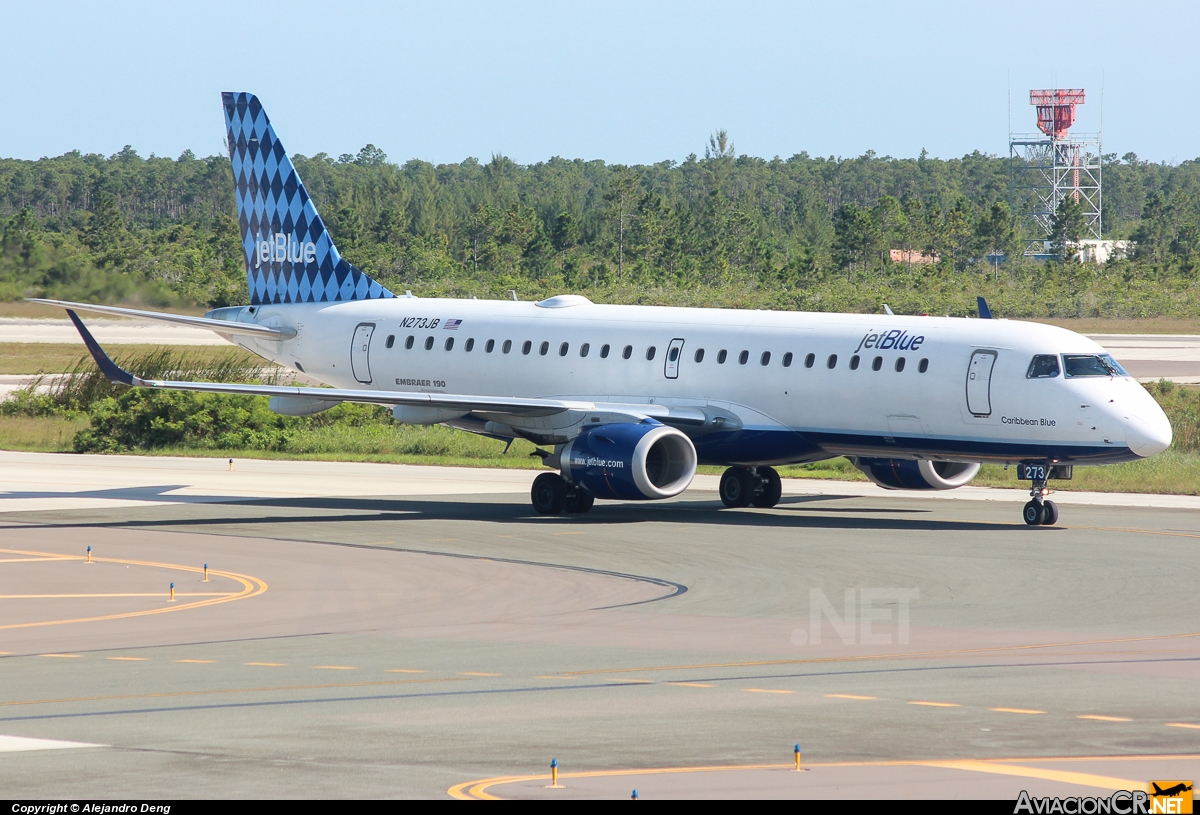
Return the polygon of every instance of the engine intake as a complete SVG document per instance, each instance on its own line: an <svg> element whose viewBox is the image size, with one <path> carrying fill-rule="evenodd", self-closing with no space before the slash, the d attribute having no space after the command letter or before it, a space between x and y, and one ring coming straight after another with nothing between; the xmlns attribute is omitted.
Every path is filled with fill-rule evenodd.
<svg viewBox="0 0 1200 815"><path fill-rule="evenodd" d="M600 498L632 500L652 500L668 498L680 493L691 483L697 468L698 458L691 440L680 431L652 420L636 423L618 423L588 427L564 446L560 453L563 476L570 482L587 490Z"/></svg>
<svg viewBox="0 0 1200 815"><path fill-rule="evenodd" d="M850 461L874 483L887 489L920 490L948 490L963 486L972 480L981 468L979 463L944 462L940 461L890 459L855 457Z"/></svg>

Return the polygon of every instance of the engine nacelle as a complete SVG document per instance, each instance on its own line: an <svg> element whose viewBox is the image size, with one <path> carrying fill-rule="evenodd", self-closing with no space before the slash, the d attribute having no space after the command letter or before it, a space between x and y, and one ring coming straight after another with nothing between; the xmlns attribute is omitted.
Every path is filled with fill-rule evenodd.
<svg viewBox="0 0 1200 815"><path fill-rule="evenodd" d="M972 480L981 468L979 463L944 462L938 461L871 458L858 457L850 459L852 463L874 483L887 489L920 490L947 490L963 486Z"/></svg>
<svg viewBox="0 0 1200 815"><path fill-rule="evenodd" d="M571 483L584 488L598 497L629 500L665 499L678 494L688 487L696 472L698 461L697 453L690 439L680 431L652 420L639 422L617 423L585 427L577 437L566 444L559 453L563 476Z"/></svg>

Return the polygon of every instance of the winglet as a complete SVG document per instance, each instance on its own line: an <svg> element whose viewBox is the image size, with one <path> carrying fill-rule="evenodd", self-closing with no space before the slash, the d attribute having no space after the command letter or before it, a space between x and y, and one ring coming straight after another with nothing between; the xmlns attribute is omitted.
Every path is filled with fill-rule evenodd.
<svg viewBox="0 0 1200 815"><path fill-rule="evenodd" d="M110 380L118 383L132 386L139 383L135 377L115 364L98 343L73 310L67 309L67 313L79 332L84 342L103 374Z"/></svg>
<svg viewBox="0 0 1200 815"><path fill-rule="evenodd" d="M993 319L993 316L984 297L978 295L977 299L978 309L978 315L980 319Z"/></svg>

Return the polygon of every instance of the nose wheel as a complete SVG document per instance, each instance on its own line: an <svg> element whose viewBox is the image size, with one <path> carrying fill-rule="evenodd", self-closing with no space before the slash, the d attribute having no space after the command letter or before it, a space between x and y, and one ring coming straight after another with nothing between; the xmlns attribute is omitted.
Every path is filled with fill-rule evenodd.
<svg viewBox="0 0 1200 815"><path fill-rule="evenodd" d="M1032 499L1023 508L1023 518L1026 524L1032 526L1056 524L1059 519L1059 510L1055 502L1044 498L1047 493L1047 479L1034 479L1030 494Z"/></svg>

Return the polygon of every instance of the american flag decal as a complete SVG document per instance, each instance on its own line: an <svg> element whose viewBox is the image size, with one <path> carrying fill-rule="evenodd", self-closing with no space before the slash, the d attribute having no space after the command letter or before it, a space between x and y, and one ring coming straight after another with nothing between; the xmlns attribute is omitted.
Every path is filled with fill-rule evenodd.
<svg viewBox="0 0 1200 815"><path fill-rule="evenodd" d="M461 319L451 319L446 321L443 327L446 330L456 330L461 325L462 321Z"/></svg>

